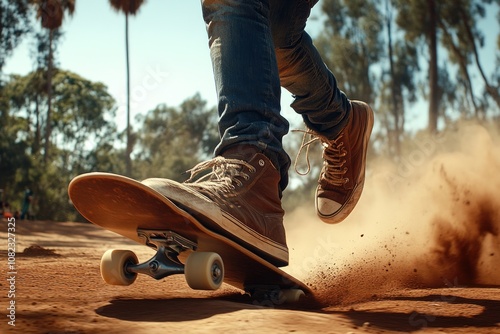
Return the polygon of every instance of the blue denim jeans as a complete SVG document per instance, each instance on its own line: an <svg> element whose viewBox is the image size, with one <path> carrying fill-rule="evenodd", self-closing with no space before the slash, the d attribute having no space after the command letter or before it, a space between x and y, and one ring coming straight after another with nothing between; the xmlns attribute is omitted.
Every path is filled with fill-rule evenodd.
<svg viewBox="0 0 500 334"><path fill-rule="evenodd" d="M318 0L202 0L203 17L206 23L218 99L219 129L221 140L214 153L218 156L225 148L238 144L250 144L259 147L270 159L281 174L281 191L285 188L288 182L289 157L282 147L282 137L289 131L289 123L280 113L280 86L284 87L294 95L295 99L291 107L302 116L307 127L330 138L334 138L342 129L347 121L350 107L347 97L338 87L335 77L323 62L310 37L304 30L311 8Z"/></svg>

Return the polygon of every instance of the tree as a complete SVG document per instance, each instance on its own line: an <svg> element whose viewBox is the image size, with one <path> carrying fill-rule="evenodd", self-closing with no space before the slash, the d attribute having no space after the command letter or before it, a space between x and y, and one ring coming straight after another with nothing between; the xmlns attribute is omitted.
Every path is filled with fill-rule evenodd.
<svg viewBox="0 0 500 334"><path fill-rule="evenodd" d="M402 113L402 109L403 99L401 90L401 86L396 78L395 61L392 30L393 17L392 8L390 1L386 0L386 26L388 41L387 40L389 61L389 67L391 79L392 107L392 111L394 118L394 129L396 145L396 151L397 155L401 155L400 144L400 135L404 126L404 113Z"/></svg>
<svg viewBox="0 0 500 334"><path fill-rule="evenodd" d="M111 6L118 12L123 12L125 15L125 32L126 54L126 62L127 84L127 116L126 141L127 139L125 156L126 166L126 175L131 176L132 168L131 153L133 149L133 143L131 135L130 116L130 80L129 57L129 48L128 19L129 15L135 15L138 13L139 9L144 2L144 0L109 0Z"/></svg>
<svg viewBox="0 0 500 334"><path fill-rule="evenodd" d="M429 60L428 63L428 89L429 102L428 117L429 115L428 129L431 133L437 131L437 127L440 101L439 82L438 55L438 30L437 23L440 3L433 0L428 0L424 1L418 0L393 0L399 11L396 20L397 24L405 33L406 39L409 43L413 43L416 46L423 41L427 46Z"/></svg>
<svg viewBox="0 0 500 334"><path fill-rule="evenodd" d="M28 16L29 12L28 0L19 0L15 1L7 0L0 0L0 49L3 52L0 52L0 74L7 58L20 42L23 36L27 34L31 29L30 21Z"/></svg>
<svg viewBox="0 0 500 334"><path fill-rule="evenodd" d="M61 159L62 167L74 176L90 170L94 167L88 163L88 155L101 145L112 144L116 133L116 126L109 120L115 117L115 111L114 107L115 101L109 94L105 85L99 82L92 82L74 73L67 71L58 71L54 77L54 92L57 99L54 104L54 128L56 145L61 152L66 152L65 159Z"/></svg>
<svg viewBox="0 0 500 334"><path fill-rule="evenodd" d="M400 35L395 34L393 27L395 9L391 0L385 0L385 15L384 17L385 25L388 65L382 64L383 67L389 69L382 72L382 85L379 91L380 105L378 115L382 127L380 131L386 131L386 133L381 135L379 139L384 142L388 155L397 158L401 157L401 143L405 128L406 111L405 104L416 101L416 84L415 75L419 70L417 52L413 46L402 40Z"/></svg>
<svg viewBox="0 0 500 334"><path fill-rule="evenodd" d="M40 92L39 85L46 83L38 70L25 76L11 75L5 86L4 95L0 96L0 124L3 130L0 134L0 186L11 197L22 192L27 185L33 190L38 201L39 219L68 219L68 214L73 211L68 203L66 193L67 185L72 178L78 174L98 170L114 171L108 163L115 155L112 147L116 139L116 127L113 122L115 101L109 94L105 85L87 80L71 72L58 70L54 72L53 81L54 90L53 113L53 142L50 164L44 164L42 155L33 149L37 131L33 120L37 106L35 98ZM102 158L103 154L109 155L109 159Z"/></svg>
<svg viewBox="0 0 500 334"><path fill-rule="evenodd" d="M61 27L65 13L73 15L75 8L75 0L29 0L36 6L37 12L37 18L41 20L42 27L49 30L49 48L47 76L47 111L46 122L45 143L44 162L48 162L51 133L51 120L52 90L53 62L53 46L54 32Z"/></svg>
<svg viewBox="0 0 500 334"><path fill-rule="evenodd" d="M374 101L374 88L376 84L371 68L380 58L383 52L383 44L381 38L382 24L381 14L377 5L378 1L342 0L323 0L322 9L326 17L325 28L315 41L318 49L328 67L332 69L340 84L351 98L361 99L370 102Z"/></svg>
<svg viewBox="0 0 500 334"><path fill-rule="evenodd" d="M441 3L441 11L442 15L438 18L438 25L442 32L442 43L448 52L451 63L458 65L458 78L461 83L466 95L473 107L475 117L480 118L484 118L485 107L484 103L480 103L485 98L476 96L474 88L477 86L477 82L473 84L470 72L474 63L485 85L485 92L494 100L498 107L500 107L500 95L499 86L491 84L490 80L486 75L481 64L479 54L479 48L484 47L484 34L477 28L477 23L486 16L487 5L491 4L492 0L463 0L461 1L445 1Z"/></svg>
<svg viewBox="0 0 500 334"><path fill-rule="evenodd" d="M26 150L28 149L29 142L25 140L26 123L24 118L10 112L10 96L15 93L17 87L9 84L9 81L18 79L18 76L10 76L0 95L0 127L3 131L0 131L0 189L4 189L4 195L8 198L15 193L15 189L17 185L16 176L21 166L24 166L30 163Z"/></svg>
<svg viewBox="0 0 500 334"><path fill-rule="evenodd" d="M4 93L9 99L10 104L9 108L14 110L21 111L26 123L24 131L34 136L25 138L25 141L30 143L30 154L35 155L39 153L41 145L42 117L40 110L42 99L39 97L45 92L46 82L43 70L39 69L25 76L11 75L8 85L9 90ZM33 126L35 130L32 130Z"/></svg>
<svg viewBox="0 0 500 334"><path fill-rule="evenodd" d="M206 101L201 99L200 95L196 94L182 103L179 107L169 107L165 105L159 105L142 119L142 126L138 140L141 149L136 162L137 172L141 178L154 177L168 178L180 181L184 172L211 154L218 140L217 121L217 113L215 108L206 109Z"/></svg>
<svg viewBox="0 0 500 334"><path fill-rule="evenodd" d="M41 141L43 110L47 111L49 99L47 98L49 94L48 86L49 72L46 70L49 66L50 54L55 54L57 49L58 42L63 33L58 29L51 34L45 28L43 30L35 34L35 50L34 54L36 58L36 69L29 77L29 83L27 84L34 86L29 90L34 94L28 98L35 103L34 112L36 127L36 133L32 154L38 154L42 146L41 145ZM52 118L52 98L50 98L51 106L51 120ZM58 66L54 61L51 66L54 68ZM50 86L52 93L52 83ZM46 144L51 145L50 141ZM51 128L52 130L52 124L50 124ZM53 74L49 77L52 78Z"/></svg>

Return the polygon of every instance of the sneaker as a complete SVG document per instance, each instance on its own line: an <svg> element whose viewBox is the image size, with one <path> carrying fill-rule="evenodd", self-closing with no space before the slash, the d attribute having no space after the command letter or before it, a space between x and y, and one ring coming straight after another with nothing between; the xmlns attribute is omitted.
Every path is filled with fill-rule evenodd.
<svg viewBox="0 0 500 334"><path fill-rule="evenodd" d="M366 155L369 141L374 121L374 113L369 105L360 101L351 101L351 108L350 118L346 126L335 139L331 140L323 136L318 135L324 147L323 155L324 165L321 171L316 192L316 210L318 215L325 223L334 224L341 222L349 215L356 205L361 195L364 186L365 176Z"/></svg>
<svg viewBox="0 0 500 334"><path fill-rule="evenodd" d="M289 257L283 221L284 211L281 206L281 200L279 190L280 174L268 158L255 147L248 145L237 145L225 151L222 155L210 160L199 164L190 170L191 178L182 184L168 179L146 179L143 183L156 190L174 202L178 206L191 214L208 228L230 238L277 266L284 266L288 264ZM207 171L211 171L195 181L192 180L199 174Z"/></svg>

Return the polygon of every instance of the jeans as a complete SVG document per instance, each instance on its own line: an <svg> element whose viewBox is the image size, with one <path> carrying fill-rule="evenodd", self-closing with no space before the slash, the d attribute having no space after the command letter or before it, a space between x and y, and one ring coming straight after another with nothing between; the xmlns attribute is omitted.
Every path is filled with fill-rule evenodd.
<svg viewBox="0 0 500 334"><path fill-rule="evenodd" d="M347 122L350 105L346 96L338 87L335 77L323 62L310 37L304 30L311 8L318 0L202 0L203 17L207 25L210 51L218 97L219 129L221 140L214 153L218 156L225 148L237 144L250 144L259 147L270 159L281 174L280 188L284 190L288 182L289 157L282 147L282 137L289 131L289 123L280 113L280 85L292 93L295 99L291 106L303 119L308 128L329 138L335 138Z"/></svg>

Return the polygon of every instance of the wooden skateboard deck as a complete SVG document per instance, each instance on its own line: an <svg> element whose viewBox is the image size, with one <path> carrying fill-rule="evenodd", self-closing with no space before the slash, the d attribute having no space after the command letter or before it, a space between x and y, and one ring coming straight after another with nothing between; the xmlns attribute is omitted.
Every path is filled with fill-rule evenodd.
<svg viewBox="0 0 500 334"><path fill-rule="evenodd" d="M94 224L142 244L158 250L158 243L154 242L158 237L165 239L177 238L177 242L188 246L178 248L173 247L178 258L181 263L180 267L175 263L176 271L168 274L183 273L182 267L188 255L193 252L213 252L219 254L223 261L224 273L224 282L253 294L264 288L283 290L300 290L307 294L311 292L305 284L233 241L204 227L203 223L178 207L164 196L153 189L135 180L120 175L105 173L90 173L81 175L71 181L68 190L71 201L82 216ZM167 276L156 277L148 273L151 277L160 278ZM165 247L170 252L172 247Z"/></svg>

